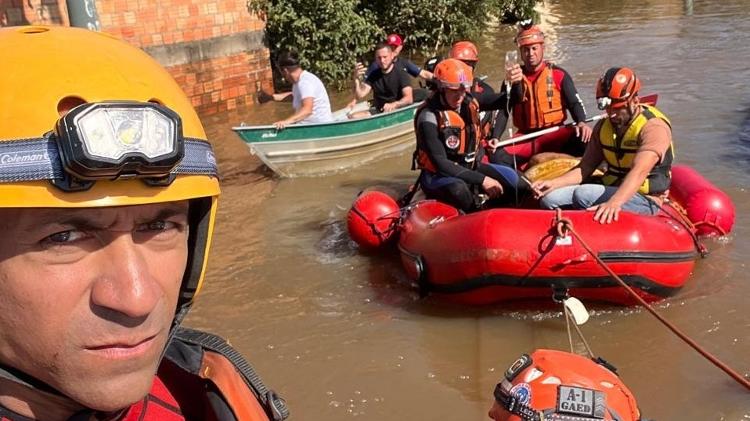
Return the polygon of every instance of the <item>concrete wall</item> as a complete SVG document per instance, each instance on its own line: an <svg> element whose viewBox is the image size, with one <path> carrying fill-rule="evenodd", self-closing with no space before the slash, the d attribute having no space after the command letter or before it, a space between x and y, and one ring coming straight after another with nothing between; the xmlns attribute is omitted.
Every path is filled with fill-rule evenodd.
<svg viewBox="0 0 750 421"><path fill-rule="evenodd" d="M254 103L258 88L273 91L272 75L268 51L263 44L264 22L248 11L245 0L95 0L101 29L145 50L168 69L190 97L197 110L204 115L235 108L239 105ZM32 24L57 25L69 25L65 0L0 0L0 26L10 26Z"/></svg>

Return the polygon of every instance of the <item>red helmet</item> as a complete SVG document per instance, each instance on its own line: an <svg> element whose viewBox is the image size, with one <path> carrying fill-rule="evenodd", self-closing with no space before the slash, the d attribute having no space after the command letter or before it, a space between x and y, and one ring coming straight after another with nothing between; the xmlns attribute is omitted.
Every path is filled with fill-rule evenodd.
<svg viewBox="0 0 750 421"><path fill-rule="evenodd" d="M625 67L614 67L607 70L602 77L599 78L596 88L596 96L599 109L612 108L620 108L626 106L626 101L636 95L640 89L641 85L640 81L632 69Z"/></svg>
<svg viewBox="0 0 750 421"><path fill-rule="evenodd" d="M543 32L539 26L535 25L529 26L522 26L519 31L515 39L518 46L521 47L534 44L543 43L545 38Z"/></svg>
<svg viewBox="0 0 750 421"><path fill-rule="evenodd" d="M438 85L438 89L470 89L473 82L473 72L470 66L459 60L452 58L447 58L436 65L434 73L434 78Z"/></svg>
<svg viewBox="0 0 750 421"><path fill-rule="evenodd" d="M505 410L497 421L519 421L538 420L540 413L544 414L543 420L556 421L574 420L579 421L636 421L640 420L640 412L632 394L615 373L603 365L581 356L561 351L547 350L536 350L530 356L525 354L509 367L502 382L498 384L495 390L496 403Z"/></svg>
<svg viewBox="0 0 750 421"><path fill-rule="evenodd" d="M450 58L456 59L464 61L471 61L475 62L479 60L477 47L472 42L468 41L459 41L454 44L450 52Z"/></svg>

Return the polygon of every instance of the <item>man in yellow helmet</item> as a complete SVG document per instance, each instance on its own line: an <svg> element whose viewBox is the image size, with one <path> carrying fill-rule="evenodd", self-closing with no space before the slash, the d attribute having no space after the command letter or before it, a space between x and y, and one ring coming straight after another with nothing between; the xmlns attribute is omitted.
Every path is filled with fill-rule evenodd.
<svg viewBox="0 0 750 421"><path fill-rule="evenodd" d="M0 266L0 420L281 420L288 414L282 400L265 388L242 357L217 336L179 327L202 284L215 217L219 189L216 162L200 122L187 97L167 72L145 53L106 35L80 29L57 27L14 27L0 29L0 50L3 56L0 80Z"/></svg>

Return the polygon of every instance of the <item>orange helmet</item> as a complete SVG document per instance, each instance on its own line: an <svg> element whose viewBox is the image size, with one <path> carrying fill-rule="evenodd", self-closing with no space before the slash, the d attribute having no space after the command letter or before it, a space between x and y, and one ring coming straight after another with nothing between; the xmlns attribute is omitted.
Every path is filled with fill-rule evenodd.
<svg viewBox="0 0 750 421"><path fill-rule="evenodd" d="M468 41L459 41L454 43L450 52L450 58L465 61L471 61L475 62L479 60L477 47L472 42Z"/></svg>
<svg viewBox="0 0 750 421"><path fill-rule="evenodd" d="M473 81L473 72L470 66L459 60L453 58L449 58L442 61L435 66L434 77L440 89L470 89Z"/></svg>
<svg viewBox="0 0 750 421"><path fill-rule="evenodd" d="M520 28L515 40L518 46L521 47L534 44L543 43L545 38L543 32L539 26L535 25L528 26L523 26Z"/></svg>
<svg viewBox="0 0 750 421"><path fill-rule="evenodd" d="M603 76L599 78L596 88L596 96L599 109L612 108L620 108L625 106L627 100L637 94L640 89L641 85L640 81L632 69L625 67L612 67L605 72Z"/></svg>
<svg viewBox="0 0 750 421"><path fill-rule="evenodd" d="M495 398L498 405L505 410L505 417L495 421L528 421L542 419L552 421L607 421L640 421L640 412L632 394L615 373L605 366L606 362L599 363L581 356L561 351L547 350L535 350L531 356L524 354L509 367L502 382L498 384L495 390Z"/></svg>

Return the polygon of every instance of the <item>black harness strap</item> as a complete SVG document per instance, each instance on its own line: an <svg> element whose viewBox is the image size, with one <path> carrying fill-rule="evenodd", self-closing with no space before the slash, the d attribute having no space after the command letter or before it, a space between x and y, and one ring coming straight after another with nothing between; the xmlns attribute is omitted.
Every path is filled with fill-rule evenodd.
<svg viewBox="0 0 750 421"><path fill-rule="evenodd" d="M276 392L267 388L253 368L238 351L233 348L223 339L215 335L183 327L178 327L175 336L179 340L195 345L220 354L228 359L238 370L242 375L245 382L254 393L269 417L275 421L281 421L285 419L289 416L289 411L284 400L278 396Z"/></svg>

